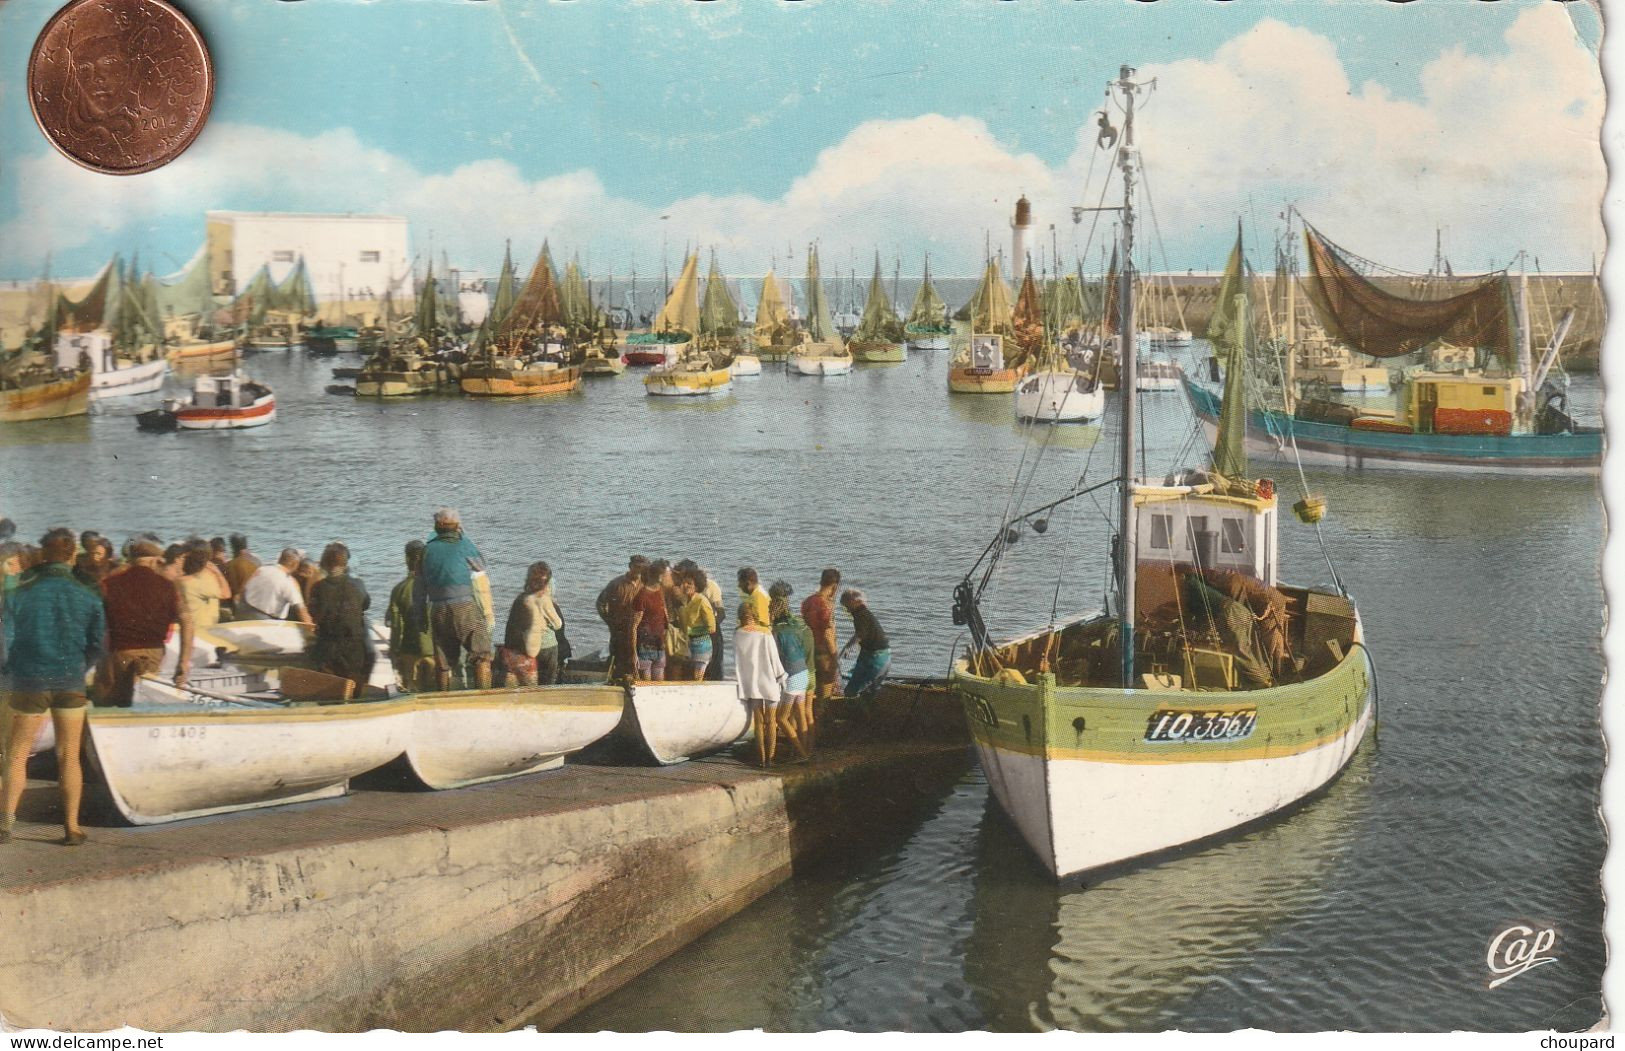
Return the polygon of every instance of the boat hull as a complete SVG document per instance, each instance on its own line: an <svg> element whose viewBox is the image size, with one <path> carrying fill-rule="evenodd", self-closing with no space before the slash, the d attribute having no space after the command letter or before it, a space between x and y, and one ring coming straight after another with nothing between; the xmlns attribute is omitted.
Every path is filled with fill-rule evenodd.
<svg viewBox="0 0 1625 1051"><path fill-rule="evenodd" d="M447 789L488 782L554 768L562 764L565 757L612 733L622 718L626 695L620 687L564 685L421 695L410 700L414 707L412 731L405 753L408 764L423 783L432 789Z"/></svg>
<svg viewBox="0 0 1625 1051"><path fill-rule="evenodd" d="M906 361L906 349L902 343L865 343L857 342L849 345L849 350L854 361L860 363L894 363Z"/></svg>
<svg viewBox="0 0 1625 1051"><path fill-rule="evenodd" d="M234 360L239 356L239 346L235 339L179 345L171 348L166 355L172 365L193 364Z"/></svg>
<svg viewBox="0 0 1625 1051"><path fill-rule="evenodd" d="M935 334L929 335L909 336L905 341L906 349L925 352L944 351L948 350L950 346L948 334Z"/></svg>
<svg viewBox="0 0 1625 1051"><path fill-rule="evenodd" d="M21 422L60 418L87 414L90 398L91 374L87 371L69 379L61 379L11 390L0 390L0 422Z"/></svg>
<svg viewBox="0 0 1625 1051"><path fill-rule="evenodd" d="M615 376L623 373L628 365L619 357L597 357L589 356L581 367L584 376Z"/></svg>
<svg viewBox="0 0 1625 1051"><path fill-rule="evenodd" d="M100 401L123 397L147 394L159 391L169 370L169 362L166 357L152 361L100 372L93 375L91 387L91 401Z"/></svg>
<svg viewBox="0 0 1625 1051"><path fill-rule="evenodd" d="M423 371L394 371L388 372L360 371L355 377L355 393L357 397L405 397L433 393L441 387L440 379L437 370Z"/></svg>
<svg viewBox="0 0 1625 1051"><path fill-rule="evenodd" d="M965 367L951 367L949 371L948 384L950 392L976 394L1005 394L1013 392L1023 375L1019 369L996 369Z"/></svg>
<svg viewBox="0 0 1625 1051"><path fill-rule="evenodd" d="M655 370L645 377L646 390L649 395L674 397L701 396L727 392L731 386L731 372L729 368L694 371L670 370L663 367Z"/></svg>
<svg viewBox="0 0 1625 1051"><path fill-rule="evenodd" d="M762 371L762 361L754 355L740 355L735 358L730 367L730 372L733 378L761 376Z"/></svg>
<svg viewBox="0 0 1625 1051"><path fill-rule="evenodd" d="M797 374L809 376L833 376L850 374L853 367L853 359L849 357L819 356L806 356L798 355L791 358L791 366Z"/></svg>
<svg viewBox="0 0 1625 1051"><path fill-rule="evenodd" d="M274 396L268 395L243 408L211 408L191 406L176 410L174 414L178 428L184 430L242 429L266 425L275 419L276 412Z"/></svg>
<svg viewBox="0 0 1625 1051"><path fill-rule="evenodd" d="M627 688L626 707L617 731L626 739L635 742L659 765L671 765L727 747L742 737L750 726L750 714L745 702L739 698L737 684L731 681L717 682L681 682L635 683Z"/></svg>
<svg viewBox="0 0 1625 1051"><path fill-rule="evenodd" d="M459 384L463 393L478 397L529 397L569 393L579 389L582 376L581 369L575 366L542 370L496 368L472 365L465 368Z"/></svg>
<svg viewBox="0 0 1625 1051"><path fill-rule="evenodd" d="M1370 666L1357 633L1355 646L1328 672L1311 680L1253 691L1191 692L1055 686L1050 675L1035 683L1007 683L970 674L961 661L951 679L963 700L977 753L996 799L1039 861L1061 880L1213 838L1295 804L1329 783L1355 754L1372 718ZM1149 741L1153 727L1184 714L1235 713L1208 720L1212 737L1174 741Z"/></svg>
<svg viewBox="0 0 1625 1051"><path fill-rule="evenodd" d="M405 750L412 728L412 712L402 705L385 702L370 704L260 708L189 705L91 709L87 723L90 742L117 810L132 824L144 825L344 795L350 778L392 760Z"/></svg>
<svg viewBox="0 0 1625 1051"><path fill-rule="evenodd" d="M1105 400L1103 389L1098 385L1089 386L1084 378L1073 372L1039 372L1025 377L1017 387L1015 397L1017 418L1044 423L1082 422L1101 418L1104 412Z"/></svg>
<svg viewBox="0 0 1625 1051"><path fill-rule="evenodd" d="M1248 450L1266 460L1287 464L1293 463L1291 433L1303 463L1357 470L1383 470L1449 473L1488 473L1549 477L1555 475L1595 475L1601 468L1603 432L1591 429L1570 434L1455 435L1395 433L1358 430L1349 427L1288 418L1276 411L1254 410L1248 414L1246 441ZM1185 386L1193 409L1210 441L1216 433L1219 399L1216 394L1187 380Z"/></svg>

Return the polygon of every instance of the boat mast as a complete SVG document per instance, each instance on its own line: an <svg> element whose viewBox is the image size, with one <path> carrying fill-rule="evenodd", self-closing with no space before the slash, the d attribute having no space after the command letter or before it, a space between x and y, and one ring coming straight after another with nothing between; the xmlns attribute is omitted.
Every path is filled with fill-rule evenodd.
<svg viewBox="0 0 1625 1051"><path fill-rule="evenodd" d="M1133 198L1138 158L1134 143L1133 123L1135 99L1139 87L1129 80L1136 70L1124 64L1115 87L1122 92L1125 114L1118 164L1123 176L1123 201L1121 234L1122 264L1119 274L1119 356L1118 384L1121 403L1121 491L1118 554L1119 629L1121 658L1121 685L1126 688L1133 686L1135 661L1134 641L1137 544L1134 504L1134 479L1136 475L1135 435L1139 426L1137 419L1135 307L1134 224Z"/></svg>
<svg viewBox="0 0 1625 1051"><path fill-rule="evenodd" d="M1519 320L1519 330L1517 336L1517 375L1524 385L1515 402L1520 424L1527 426L1533 405L1534 392L1531 386L1533 375L1532 348L1532 326L1528 290L1527 252L1520 252L1520 272L1517 305Z"/></svg>
<svg viewBox="0 0 1625 1051"><path fill-rule="evenodd" d="M1291 214L1290 210L1287 215L1285 312L1284 329L1285 344L1283 386L1283 408L1288 415L1294 413L1296 395L1295 382L1297 343L1296 308L1296 263L1295 242L1292 235Z"/></svg>

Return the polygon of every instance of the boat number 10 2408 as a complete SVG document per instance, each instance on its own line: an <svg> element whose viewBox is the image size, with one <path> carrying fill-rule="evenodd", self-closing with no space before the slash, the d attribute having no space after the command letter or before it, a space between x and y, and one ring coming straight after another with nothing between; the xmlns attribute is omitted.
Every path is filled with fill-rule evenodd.
<svg viewBox="0 0 1625 1051"><path fill-rule="evenodd" d="M1165 743L1199 741L1225 741L1242 739L1251 735L1256 725L1257 712L1255 708L1199 711L1159 710L1149 716L1144 739L1149 742Z"/></svg>

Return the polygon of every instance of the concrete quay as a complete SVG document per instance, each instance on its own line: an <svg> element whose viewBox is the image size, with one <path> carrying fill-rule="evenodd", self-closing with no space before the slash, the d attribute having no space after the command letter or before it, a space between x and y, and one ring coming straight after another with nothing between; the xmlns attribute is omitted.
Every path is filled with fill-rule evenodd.
<svg viewBox="0 0 1625 1051"><path fill-rule="evenodd" d="M150 827L110 827L87 794L89 843L71 850L54 844L59 825L18 824L18 837L0 849L0 1013L8 1025L88 1032L126 1025L154 1031L504 1030L522 1022L555 1025L734 914L799 870L917 821L971 762L960 709L940 688L888 688L869 718L831 725L812 762L763 771L742 762L752 745L670 768L600 765L619 760L609 748L556 771L445 793L412 789L386 771L367 776L345 798ZM54 784L31 782L20 819L56 821Z"/></svg>

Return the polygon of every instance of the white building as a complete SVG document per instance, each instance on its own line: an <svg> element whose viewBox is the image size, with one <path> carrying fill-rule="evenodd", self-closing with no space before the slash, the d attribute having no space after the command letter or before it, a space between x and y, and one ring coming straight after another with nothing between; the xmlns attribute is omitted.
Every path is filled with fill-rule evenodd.
<svg viewBox="0 0 1625 1051"><path fill-rule="evenodd" d="M217 295L235 295L245 287L263 264L274 281L282 281L303 257L317 302L376 300L391 286L397 300L412 295L408 221L405 217L378 215L210 211L206 213L206 242L212 291Z"/></svg>

